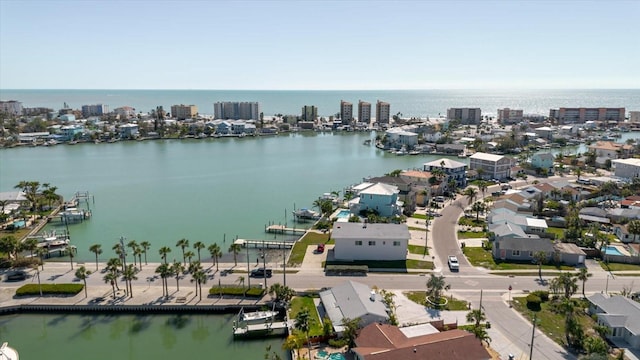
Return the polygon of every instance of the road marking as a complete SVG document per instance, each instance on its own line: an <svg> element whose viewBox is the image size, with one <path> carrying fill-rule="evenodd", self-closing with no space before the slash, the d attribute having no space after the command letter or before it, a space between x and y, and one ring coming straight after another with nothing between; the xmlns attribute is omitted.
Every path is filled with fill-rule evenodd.
<svg viewBox="0 0 640 360"><path fill-rule="evenodd" d="M467 285L474 287L478 285L479 283L479 282L471 280L466 280L464 283Z"/></svg>

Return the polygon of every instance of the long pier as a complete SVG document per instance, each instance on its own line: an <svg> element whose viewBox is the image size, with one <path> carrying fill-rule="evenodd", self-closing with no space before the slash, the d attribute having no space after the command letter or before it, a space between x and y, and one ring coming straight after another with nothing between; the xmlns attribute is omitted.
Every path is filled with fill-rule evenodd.
<svg viewBox="0 0 640 360"><path fill-rule="evenodd" d="M285 234L289 233L290 234L305 234L307 230L303 228L290 228L283 225L274 225L276 224L265 227L265 232L270 233Z"/></svg>
<svg viewBox="0 0 640 360"><path fill-rule="evenodd" d="M283 321L279 322L269 322L258 324L248 324L241 326L234 326L233 333L235 337L255 337L278 336L284 336L288 335L288 332L291 327L291 323L288 321Z"/></svg>
<svg viewBox="0 0 640 360"><path fill-rule="evenodd" d="M287 248L291 248L295 244L296 240L282 241L284 240L266 240L244 239L239 239L234 240L234 244L238 244L242 247L252 247L258 249L269 249L274 248L278 249Z"/></svg>

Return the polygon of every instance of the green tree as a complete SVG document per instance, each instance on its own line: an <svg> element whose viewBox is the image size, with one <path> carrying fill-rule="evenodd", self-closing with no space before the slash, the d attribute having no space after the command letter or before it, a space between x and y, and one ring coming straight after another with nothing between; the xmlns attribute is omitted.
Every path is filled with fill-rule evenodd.
<svg viewBox="0 0 640 360"><path fill-rule="evenodd" d="M477 183L478 188L482 193L483 198L484 196L489 184L488 183L487 181L483 180L479 180Z"/></svg>
<svg viewBox="0 0 640 360"><path fill-rule="evenodd" d="M39 258L41 265L41 269L44 270L44 256L48 254L48 250L46 248L42 247L38 247L36 250L36 254Z"/></svg>
<svg viewBox="0 0 640 360"><path fill-rule="evenodd" d="M19 189L24 192L25 196L29 203L32 212L36 211L38 191L40 187L40 183L36 181L20 181L14 188Z"/></svg>
<svg viewBox="0 0 640 360"><path fill-rule="evenodd" d="M343 318L342 325L344 328L342 336L345 340L347 344L349 350L355 347L355 341L357 337L360 327L361 319L359 318L352 319L348 318Z"/></svg>
<svg viewBox="0 0 640 360"><path fill-rule="evenodd" d="M88 295L87 294L87 285L86 280L91 273L91 271L88 271L84 266L80 266L75 272L75 277L83 281L84 285L85 295L85 299Z"/></svg>
<svg viewBox="0 0 640 360"><path fill-rule="evenodd" d="M327 216L330 215L333 210L333 204L331 200L329 199L324 199L318 198L320 199L315 200L313 204L313 207L318 208L323 216Z"/></svg>
<svg viewBox="0 0 640 360"><path fill-rule="evenodd" d="M576 275L577 280L583 281L582 282L582 292L583 298L586 298L585 291L585 285L586 281L594 274L589 273L587 267L582 267L584 268L580 268L579 272Z"/></svg>
<svg viewBox="0 0 640 360"><path fill-rule="evenodd" d="M74 253L75 249L73 246L69 245L67 245L65 249L66 251L67 253L68 251L70 261L71 269L72 271L73 269L73 259L75 255Z"/></svg>
<svg viewBox="0 0 640 360"><path fill-rule="evenodd" d="M184 254L187 260L187 262L191 263L191 259L195 256L195 253L193 251L189 250L187 250Z"/></svg>
<svg viewBox="0 0 640 360"><path fill-rule="evenodd" d="M0 252L7 254L7 259L9 260L13 259L17 259L20 252L22 248L21 243L17 238L11 235L0 238Z"/></svg>
<svg viewBox="0 0 640 360"><path fill-rule="evenodd" d="M296 294L294 290L290 288L279 283L273 283L269 288L268 294L275 297L274 301L277 303L288 304L295 294Z"/></svg>
<svg viewBox="0 0 640 360"><path fill-rule="evenodd" d="M159 253L161 257L161 259L163 259L165 264L167 264L167 257L170 252L171 252L171 248L167 247L168 246L164 246L159 249Z"/></svg>
<svg viewBox="0 0 640 360"><path fill-rule="evenodd" d="M192 281L195 282L198 289L199 300L202 300L202 285L206 283L207 281L207 276L205 272L201 269L198 270L192 274Z"/></svg>
<svg viewBox="0 0 640 360"><path fill-rule="evenodd" d="M115 273L111 272L107 272L103 277L104 282L111 285L112 287L113 294L113 298L115 298L116 294L116 289L115 285L117 280L117 276Z"/></svg>
<svg viewBox="0 0 640 360"><path fill-rule="evenodd" d="M533 261L538 265L538 269L539 279L542 280L542 265L546 262L548 257L547 256L546 252L542 251L539 251L533 254Z"/></svg>
<svg viewBox="0 0 640 360"><path fill-rule="evenodd" d="M171 265L170 270L173 275L175 275L176 281L177 291L179 291L179 281L180 277L184 271L185 269L184 265L178 261L173 261L175 262Z"/></svg>
<svg viewBox="0 0 640 360"><path fill-rule="evenodd" d="M96 272L98 269L98 263L99 259L98 258L100 254L102 254L103 251L101 247L101 244L94 244L90 246L89 250L95 254L95 256Z"/></svg>
<svg viewBox="0 0 640 360"><path fill-rule="evenodd" d="M606 356L609 350L609 346L605 340L599 337L588 337L583 341L584 350L589 354L598 354L603 355L606 360Z"/></svg>
<svg viewBox="0 0 640 360"><path fill-rule="evenodd" d="M296 350L297 354L297 359L302 359L300 356L300 348L302 347L304 340L296 334L290 334L286 339L281 347L285 350L290 351Z"/></svg>
<svg viewBox="0 0 640 360"><path fill-rule="evenodd" d="M205 248L206 247L204 243L200 241L198 241L193 244L194 249L197 251L198 258L198 262L201 262L201 250Z"/></svg>
<svg viewBox="0 0 640 360"><path fill-rule="evenodd" d="M156 268L155 272L160 275L162 283L163 289L163 296L168 296L168 289L167 278L171 276L172 272L170 266L166 263L162 264Z"/></svg>
<svg viewBox="0 0 640 360"><path fill-rule="evenodd" d="M34 252L38 247L38 240L35 238L27 238L26 240L22 242L22 244L21 248L24 250L28 250L30 253L30 257L33 258Z"/></svg>
<svg viewBox="0 0 640 360"><path fill-rule="evenodd" d="M558 283L559 287L563 292L565 299L570 299L576 292L578 287L577 282L577 278L573 274L566 272L562 272L557 278Z"/></svg>
<svg viewBox="0 0 640 360"><path fill-rule="evenodd" d="M141 248L144 255L145 263L146 266L147 264L147 253L151 246L150 242L146 241L144 241L140 243Z"/></svg>
<svg viewBox="0 0 640 360"><path fill-rule="evenodd" d="M181 248L182 249L183 259L183 264L186 265L186 259L185 252L185 248L189 247L189 240L185 238L181 238L176 244L176 246Z"/></svg>
<svg viewBox="0 0 640 360"><path fill-rule="evenodd" d="M309 333L313 320L308 309L304 309L296 314L294 322L294 328L300 331L305 334L307 344L309 348L309 355L311 350L309 340Z"/></svg>
<svg viewBox="0 0 640 360"><path fill-rule="evenodd" d="M474 202L471 209L476 213L476 222L479 221L479 213L485 211L485 204L480 201L476 201L475 204Z"/></svg>
<svg viewBox="0 0 640 360"><path fill-rule="evenodd" d="M218 257L222 255L220 247L217 243L216 243L209 245L208 250L212 258L213 262L216 266L216 270L217 272L219 268L218 263Z"/></svg>
<svg viewBox="0 0 640 360"><path fill-rule="evenodd" d="M426 285L427 287L427 293L426 291L427 296L432 298L434 303L439 307L443 291L450 290L450 285L445 282L445 279L443 275L438 276L431 274L429 279Z"/></svg>
<svg viewBox="0 0 640 360"><path fill-rule="evenodd" d="M464 192L463 194L469 201L469 203L473 203L477 197L477 190L473 187L467 187Z"/></svg>
<svg viewBox="0 0 640 360"><path fill-rule="evenodd" d="M233 253L234 261L236 267L237 265L237 256L240 252L241 250L241 246L238 244L234 243L232 244L231 244L228 250L228 252Z"/></svg>
<svg viewBox="0 0 640 360"><path fill-rule="evenodd" d="M634 241L638 240L636 239L640 234L640 220L631 220L628 224L628 232L634 236Z"/></svg>
<svg viewBox="0 0 640 360"><path fill-rule="evenodd" d="M136 262L135 248L136 250L139 246L138 243L134 240L132 240L128 242L126 246L130 249L134 259L134 267Z"/></svg>
<svg viewBox="0 0 640 360"><path fill-rule="evenodd" d="M128 264L125 269L122 275L128 290L129 296L131 298L133 297L132 286L132 281L134 281L138 279L136 273L137 275L137 270L136 270L134 265L132 264Z"/></svg>
<svg viewBox="0 0 640 360"><path fill-rule="evenodd" d="M467 313L466 318L468 322L472 322L473 323L475 327L480 327L482 321L486 320L486 317L484 313L481 309L475 309Z"/></svg>

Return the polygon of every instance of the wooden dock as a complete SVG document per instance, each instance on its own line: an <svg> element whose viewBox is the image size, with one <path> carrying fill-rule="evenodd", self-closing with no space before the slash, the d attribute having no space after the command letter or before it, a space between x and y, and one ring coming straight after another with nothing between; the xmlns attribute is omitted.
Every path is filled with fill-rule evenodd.
<svg viewBox="0 0 640 360"><path fill-rule="evenodd" d="M243 239L237 239L233 242L243 247L252 247L258 249L269 249L274 248L278 249L287 248L291 248L295 244L296 240L284 240L286 241L278 240L265 240Z"/></svg>
<svg viewBox="0 0 640 360"><path fill-rule="evenodd" d="M265 231L268 233L285 234L301 234L299 235L305 234L307 230L303 228L292 228L286 227L283 225L274 225L276 224L266 227Z"/></svg>
<svg viewBox="0 0 640 360"><path fill-rule="evenodd" d="M239 326L234 326L233 331L234 337L256 337L279 336L287 336L291 324L287 321L282 321L280 322L268 322L260 324L246 324Z"/></svg>

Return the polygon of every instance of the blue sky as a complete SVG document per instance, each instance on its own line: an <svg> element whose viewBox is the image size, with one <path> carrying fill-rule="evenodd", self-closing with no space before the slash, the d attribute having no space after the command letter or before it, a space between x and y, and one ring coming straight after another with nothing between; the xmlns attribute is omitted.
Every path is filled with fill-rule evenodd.
<svg viewBox="0 0 640 360"><path fill-rule="evenodd" d="M434 89L533 88L640 88L640 1L369 1L180 1L0 0L0 89L42 88L101 89Z"/></svg>

